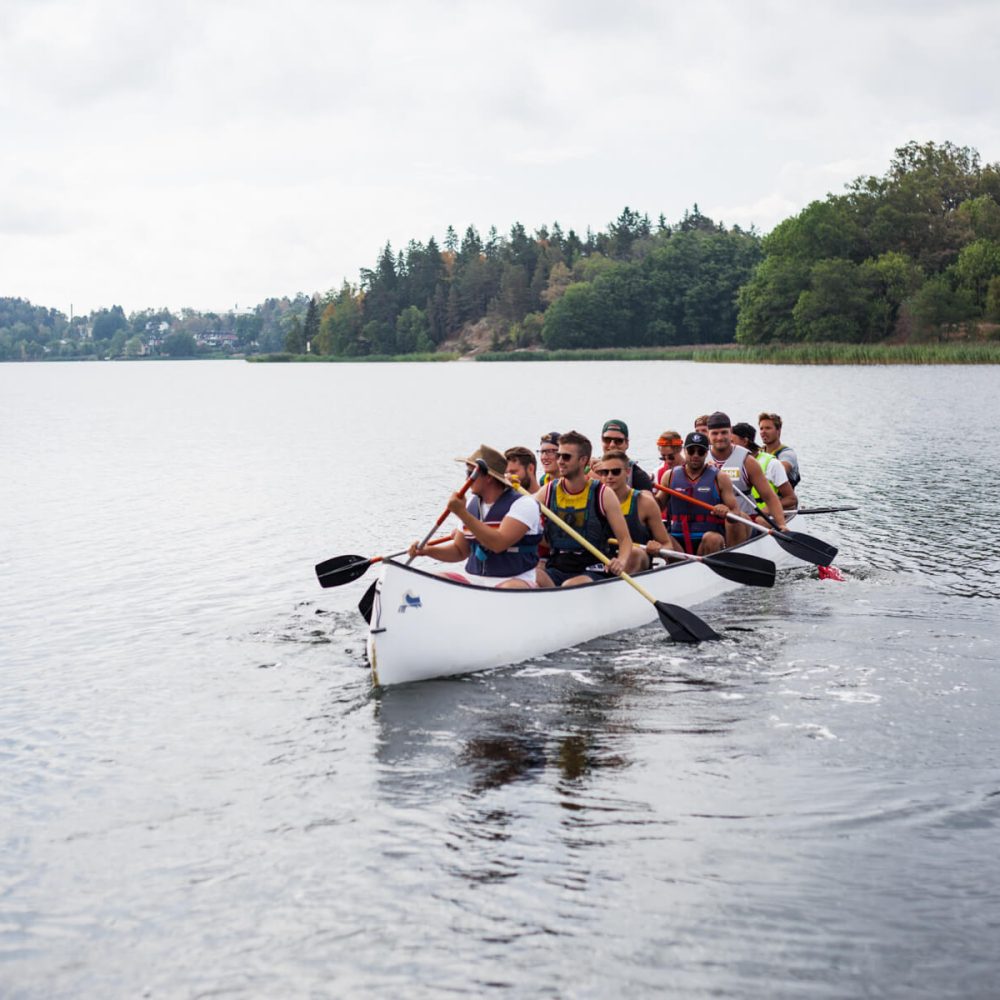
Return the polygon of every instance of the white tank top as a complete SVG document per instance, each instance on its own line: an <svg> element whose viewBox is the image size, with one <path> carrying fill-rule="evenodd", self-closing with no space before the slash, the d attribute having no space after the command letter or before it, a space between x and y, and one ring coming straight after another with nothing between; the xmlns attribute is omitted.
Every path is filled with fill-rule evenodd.
<svg viewBox="0 0 1000 1000"><path fill-rule="evenodd" d="M751 486L745 470L745 459L750 455L749 450L742 446L733 445L733 450L729 457L723 461L716 459L710 454L712 464L719 470L719 474L727 477L732 485L748 497L750 496ZM753 511L755 507L751 500L745 500L737 493L737 500L741 509L747 512Z"/></svg>

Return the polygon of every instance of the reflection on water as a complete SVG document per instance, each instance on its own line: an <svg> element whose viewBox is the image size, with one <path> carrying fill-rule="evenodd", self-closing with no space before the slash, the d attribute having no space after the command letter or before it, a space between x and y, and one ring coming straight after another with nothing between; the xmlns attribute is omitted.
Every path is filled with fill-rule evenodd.
<svg viewBox="0 0 1000 1000"><path fill-rule="evenodd" d="M1000 881L994 861L1000 816L997 644L1000 553L988 540L994 512L982 471L1000 467L1000 437L950 438L947 486L927 457L948 426L975 426L990 409L995 370L809 370L671 365L476 366L477 385L487 397L519 384L518 407L476 414L473 444L530 442L549 426L601 427L608 383L647 378L670 394L633 393L624 412L648 468L656 433L720 403L737 420L776 407L801 455L809 504L857 504L858 511L802 519L801 529L840 547L841 584L798 569L771 590L743 588L698 609L726 638L694 649L671 643L658 624L486 674L372 692L356 603L375 572L347 587L318 590L311 566L332 554L393 552L432 523L453 483L463 428L454 428L453 400L470 367L165 365L0 366L0 426L6 462L0 497L10 531L0 534L0 685L0 993L17 997L150 996L572 995L981 997L995 994ZM342 435L364 414L366 478L345 488ZM559 380L578 388L572 412L550 392ZM419 399L407 416L372 400ZM422 457L403 475L400 454Z"/></svg>

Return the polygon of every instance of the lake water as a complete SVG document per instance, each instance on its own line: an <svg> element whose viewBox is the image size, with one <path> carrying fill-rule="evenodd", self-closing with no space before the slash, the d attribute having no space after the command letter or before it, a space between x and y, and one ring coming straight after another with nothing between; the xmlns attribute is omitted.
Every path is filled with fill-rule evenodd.
<svg viewBox="0 0 1000 1000"><path fill-rule="evenodd" d="M999 368L788 368L661 363L290 365L194 362L0 365L0 609L0 995L5 998L406 996L993 997L1000 995L1000 558L996 544ZM535 446L541 431L575 427L594 437L609 416L630 422L633 454L650 469L658 433L717 407L752 423L760 409L778 410L802 463L804 504L857 504L858 512L818 516L798 526L841 547L842 584L801 569L769 591L744 588L697 610L728 638L696 649L672 644L658 625L490 673L372 692L363 658L364 628L354 606L374 574L348 587L319 590L312 564L335 554L392 552L427 530L464 473L453 460L481 444ZM490 642L455 622L455 642Z"/></svg>

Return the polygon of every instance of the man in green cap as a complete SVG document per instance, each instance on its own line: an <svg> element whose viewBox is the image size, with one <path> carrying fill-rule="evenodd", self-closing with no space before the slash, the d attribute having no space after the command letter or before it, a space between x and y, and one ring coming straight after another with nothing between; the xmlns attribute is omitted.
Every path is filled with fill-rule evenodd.
<svg viewBox="0 0 1000 1000"><path fill-rule="evenodd" d="M603 424L601 439L605 451L617 450L627 452L629 441L628 425L623 421L616 419L610 419ZM653 484L651 477L634 462L630 458L629 467L628 486L637 490L646 490L652 492Z"/></svg>

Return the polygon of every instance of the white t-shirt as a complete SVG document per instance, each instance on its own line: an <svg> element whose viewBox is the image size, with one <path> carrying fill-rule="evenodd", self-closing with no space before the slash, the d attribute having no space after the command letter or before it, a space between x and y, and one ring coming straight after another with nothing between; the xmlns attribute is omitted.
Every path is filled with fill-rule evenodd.
<svg viewBox="0 0 1000 1000"><path fill-rule="evenodd" d="M528 534L534 534L541 533L541 518L539 505L533 497L520 495L510 507L506 516L511 517L526 525ZM480 501L480 520L486 520L493 504L487 504ZM472 500L467 501L467 509L471 507Z"/></svg>

